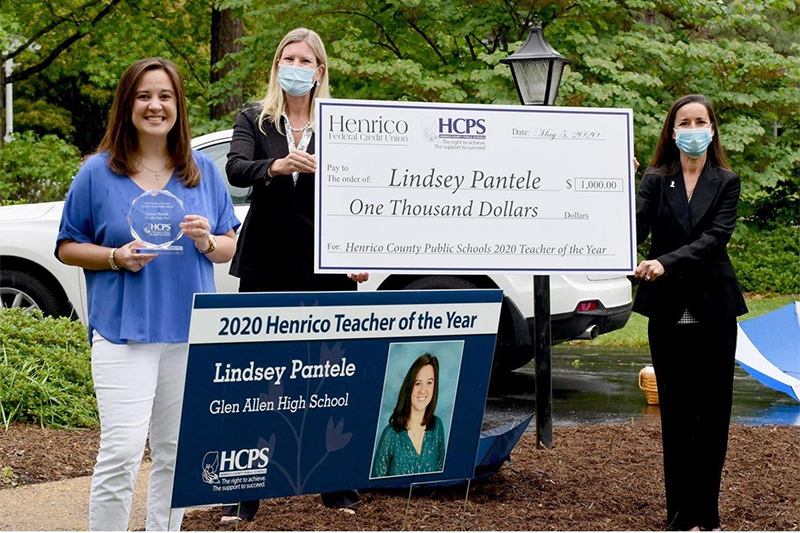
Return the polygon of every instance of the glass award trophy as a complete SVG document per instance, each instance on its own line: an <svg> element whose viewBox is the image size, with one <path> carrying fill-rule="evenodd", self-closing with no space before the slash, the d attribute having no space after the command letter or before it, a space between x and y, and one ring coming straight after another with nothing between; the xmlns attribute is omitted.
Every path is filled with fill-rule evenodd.
<svg viewBox="0 0 800 533"><path fill-rule="evenodd" d="M166 190L147 190L132 202L127 218L133 238L142 242L147 246L136 250L137 253L158 254L183 254L183 247L172 244L183 236L183 231L180 225L186 213L183 203L178 197Z"/></svg>

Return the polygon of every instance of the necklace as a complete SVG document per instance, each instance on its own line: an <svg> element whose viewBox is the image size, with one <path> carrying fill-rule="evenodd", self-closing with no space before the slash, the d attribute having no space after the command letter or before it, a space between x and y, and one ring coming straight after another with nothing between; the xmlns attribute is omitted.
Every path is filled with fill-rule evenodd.
<svg viewBox="0 0 800 533"><path fill-rule="evenodd" d="M169 163L169 159L165 162L164 166L159 170L158 171L151 169L144 165L143 161L144 160L140 159L138 161L141 167L153 173L156 180L159 181L160 179L161 172L162 172L168 167Z"/></svg>
<svg viewBox="0 0 800 533"><path fill-rule="evenodd" d="M292 127L288 122L288 118L287 120L287 124L290 131L295 132L303 132L306 130L311 127L311 124L309 120L304 126L303 126L299 128Z"/></svg>
<svg viewBox="0 0 800 533"><path fill-rule="evenodd" d="M420 426L416 429L412 429L412 428L407 426L407 430L409 434L415 437L417 437L424 433L425 429L425 428Z"/></svg>

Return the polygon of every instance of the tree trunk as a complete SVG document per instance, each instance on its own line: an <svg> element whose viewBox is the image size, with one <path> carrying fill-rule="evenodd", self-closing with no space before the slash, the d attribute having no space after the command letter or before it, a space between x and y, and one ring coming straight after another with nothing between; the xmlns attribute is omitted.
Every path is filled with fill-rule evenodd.
<svg viewBox="0 0 800 533"><path fill-rule="evenodd" d="M243 34L243 27L241 19L235 10L231 9L219 10L212 7L211 44L211 83L215 83L223 79L234 66L233 62L218 70L214 66L228 54L241 51L242 47L238 40ZM241 108L243 103L240 91L228 91L228 99L211 105L210 114L210 119L222 119L233 111Z"/></svg>

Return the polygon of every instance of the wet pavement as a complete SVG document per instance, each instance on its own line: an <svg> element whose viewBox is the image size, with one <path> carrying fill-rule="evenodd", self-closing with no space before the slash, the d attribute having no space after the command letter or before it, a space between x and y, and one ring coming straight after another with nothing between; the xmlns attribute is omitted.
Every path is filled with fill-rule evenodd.
<svg viewBox="0 0 800 533"><path fill-rule="evenodd" d="M649 353L646 348L637 350L628 348L569 346L560 345L553 348L553 422L555 427L659 420L659 406L648 406L644 394L638 387L638 373L645 366L651 364ZM762 385L736 364L734 380L734 399L731 423L750 425L762 425L771 424L800 426L800 405L788 396ZM491 388L484 416L484 429L524 418L535 411L535 368L532 362ZM532 422L529 432L535 427Z"/></svg>

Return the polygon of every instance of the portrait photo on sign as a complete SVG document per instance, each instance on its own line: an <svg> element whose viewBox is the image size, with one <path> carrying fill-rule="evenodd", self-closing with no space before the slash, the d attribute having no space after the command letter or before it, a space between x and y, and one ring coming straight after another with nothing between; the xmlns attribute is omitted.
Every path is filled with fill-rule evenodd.
<svg viewBox="0 0 800 533"><path fill-rule="evenodd" d="M389 346L382 398L370 474L370 479L437 473L443 472L464 347L464 340L453 341L393 343Z"/></svg>

